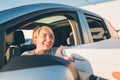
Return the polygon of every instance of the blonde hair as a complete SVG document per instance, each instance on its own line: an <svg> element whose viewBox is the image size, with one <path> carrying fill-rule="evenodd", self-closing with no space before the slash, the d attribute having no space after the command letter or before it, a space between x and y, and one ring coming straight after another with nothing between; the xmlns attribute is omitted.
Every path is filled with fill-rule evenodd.
<svg viewBox="0 0 120 80"><path fill-rule="evenodd" d="M54 40L55 38L53 31L50 27L45 25L46 26L40 26L42 27L38 26L35 28L34 29L32 35L32 39L34 43L34 39L36 39L37 38L39 34L42 29L46 29L50 31L52 34Z"/></svg>

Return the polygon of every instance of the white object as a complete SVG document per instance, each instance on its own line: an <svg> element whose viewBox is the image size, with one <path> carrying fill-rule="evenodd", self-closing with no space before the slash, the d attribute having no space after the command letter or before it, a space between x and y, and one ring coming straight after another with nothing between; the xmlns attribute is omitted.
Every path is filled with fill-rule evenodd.
<svg viewBox="0 0 120 80"><path fill-rule="evenodd" d="M112 73L118 71L116 72L120 72L120 40L105 40L103 41L102 41L94 43L87 44L75 46L69 47L68 48L64 50L64 54L70 56L76 57L77 59L74 63L77 69L80 70L85 71L89 73L93 73L92 72L96 75L100 77L101 77L111 80L115 80L115 79L112 75Z"/></svg>

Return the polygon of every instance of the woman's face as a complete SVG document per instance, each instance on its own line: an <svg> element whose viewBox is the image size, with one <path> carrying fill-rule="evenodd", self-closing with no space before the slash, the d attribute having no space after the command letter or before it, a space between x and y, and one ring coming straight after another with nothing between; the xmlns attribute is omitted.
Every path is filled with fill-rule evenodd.
<svg viewBox="0 0 120 80"><path fill-rule="evenodd" d="M34 42L36 46L36 48L40 49L41 50L50 50L52 47L54 43L54 36L50 30L46 29L41 29L39 35L38 36L34 41Z"/></svg>

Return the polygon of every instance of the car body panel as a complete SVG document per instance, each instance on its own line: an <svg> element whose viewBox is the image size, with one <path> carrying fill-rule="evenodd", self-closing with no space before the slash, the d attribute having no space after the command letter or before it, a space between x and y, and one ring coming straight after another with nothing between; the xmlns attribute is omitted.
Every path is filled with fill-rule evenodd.
<svg viewBox="0 0 120 80"><path fill-rule="evenodd" d="M1 72L0 75L0 79L3 80L53 80L51 79L60 80L66 80L64 79L70 80L74 80L74 79L70 71L66 67L59 65L55 65L57 66L52 66L40 67L25 69L12 71L6 72Z"/></svg>
<svg viewBox="0 0 120 80"><path fill-rule="evenodd" d="M1 19L0 20L0 24L10 20L18 17L29 13L41 10L50 9L58 8L65 9L65 7L68 11L70 9L71 10L75 10L75 11L79 10L79 8L71 6L60 4L45 3L40 3L38 4L34 4L25 6L21 6L14 8L6 10L0 11L0 15ZM99 16L97 14L91 12L91 14L92 14ZM88 11L84 10L80 9L83 11L87 12ZM2 17L3 16L5 17Z"/></svg>
<svg viewBox="0 0 120 80"><path fill-rule="evenodd" d="M64 54L66 55L75 57L76 60L75 61L76 68L79 70L85 71L89 73L91 73L91 69L92 70L94 74L105 78L110 80L114 80L115 79L113 75L112 77L112 73L115 72L120 72L120 64L119 60L120 54L120 40L104 40L106 41L102 41L94 43L93 43L82 45L68 47L68 48L64 50ZM84 62L87 61L91 64L88 67L88 65L89 64ZM87 66L87 70L85 67Z"/></svg>

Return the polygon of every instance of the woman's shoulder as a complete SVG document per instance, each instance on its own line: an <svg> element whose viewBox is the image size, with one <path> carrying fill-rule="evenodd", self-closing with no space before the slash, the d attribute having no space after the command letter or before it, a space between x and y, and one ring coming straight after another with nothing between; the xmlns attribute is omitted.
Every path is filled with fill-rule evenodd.
<svg viewBox="0 0 120 80"><path fill-rule="evenodd" d="M22 55L34 55L34 50L30 50L32 51L26 51L21 54Z"/></svg>
<svg viewBox="0 0 120 80"><path fill-rule="evenodd" d="M59 47L52 47L49 52L50 55L55 55L56 51L58 48Z"/></svg>

